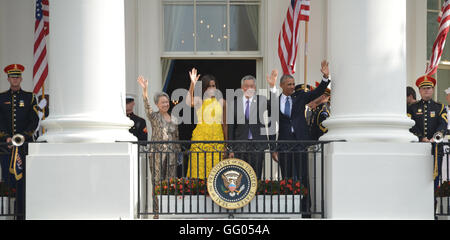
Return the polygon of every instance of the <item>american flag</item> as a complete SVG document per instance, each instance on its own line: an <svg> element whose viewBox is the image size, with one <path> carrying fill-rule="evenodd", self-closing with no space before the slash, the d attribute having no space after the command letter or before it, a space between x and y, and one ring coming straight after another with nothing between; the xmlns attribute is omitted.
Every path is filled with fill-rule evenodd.
<svg viewBox="0 0 450 240"><path fill-rule="evenodd" d="M429 65L428 66L426 72L427 75L430 76L436 73L437 71L445 45L447 35L448 35L450 23L450 1L446 0L443 5L441 13L442 15L439 19L440 25L438 35L434 43Z"/></svg>
<svg viewBox="0 0 450 240"><path fill-rule="evenodd" d="M279 35L279 42L278 53L281 63L284 74L288 74L292 75L295 71L295 66L298 48L299 36L300 21L304 21L308 22L310 14L310 0L292 0L288 9L286 18L283 24L282 29Z"/></svg>
<svg viewBox="0 0 450 240"><path fill-rule="evenodd" d="M35 26L34 45L34 57L33 78L33 82L34 88L33 93L37 94L40 92L43 85L48 75L48 63L47 59L46 38L49 32L49 0L36 0Z"/></svg>

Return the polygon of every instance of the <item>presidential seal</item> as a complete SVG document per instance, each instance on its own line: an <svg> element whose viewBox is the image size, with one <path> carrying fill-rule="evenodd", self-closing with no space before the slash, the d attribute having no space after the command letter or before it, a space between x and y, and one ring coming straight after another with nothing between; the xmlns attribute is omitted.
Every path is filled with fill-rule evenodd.
<svg viewBox="0 0 450 240"><path fill-rule="evenodd" d="M257 188L257 180L255 172L249 164L242 160L232 158L234 159L228 159L220 162L212 169L208 178L207 185L208 191L211 198L217 205L230 210L241 208L247 205L255 196Z"/></svg>

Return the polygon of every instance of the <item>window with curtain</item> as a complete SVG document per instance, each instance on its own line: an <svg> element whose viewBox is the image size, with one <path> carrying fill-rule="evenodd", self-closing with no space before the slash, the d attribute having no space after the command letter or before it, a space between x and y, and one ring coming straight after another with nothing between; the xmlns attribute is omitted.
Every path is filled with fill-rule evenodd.
<svg viewBox="0 0 450 240"><path fill-rule="evenodd" d="M257 52L260 48L259 44L260 26L260 0L162 0L163 4L164 23L164 52L181 52L194 54L198 52L218 52L222 53L237 52Z"/></svg>
<svg viewBox="0 0 450 240"><path fill-rule="evenodd" d="M442 103L446 103L445 95L444 90L450 87L450 42L448 36L445 47L441 58L441 62L438 68L438 72L435 76L437 80L436 93L436 100ZM443 4L443 0L427 0L427 60L429 60L431 56L434 42L436 40L437 34L439 30L439 23L437 20Z"/></svg>

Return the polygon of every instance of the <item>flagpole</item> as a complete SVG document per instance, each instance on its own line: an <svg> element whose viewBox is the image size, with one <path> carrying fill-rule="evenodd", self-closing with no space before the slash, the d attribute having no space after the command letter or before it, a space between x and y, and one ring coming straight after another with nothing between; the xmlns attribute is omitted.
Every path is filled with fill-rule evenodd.
<svg viewBox="0 0 450 240"><path fill-rule="evenodd" d="M305 22L305 45L304 62L304 84L305 92L307 92L307 76L308 58L308 23L310 22L306 21Z"/></svg>
<svg viewBox="0 0 450 240"><path fill-rule="evenodd" d="M41 100L45 99L45 82L42 86L42 91ZM46 116L45 107L42 109L43 117L42 115L42 120L45 120ZM45 129L46 128L42 127L42 133L45 134ZM48 103L47 101L47 103L46 106Z"/></svg>

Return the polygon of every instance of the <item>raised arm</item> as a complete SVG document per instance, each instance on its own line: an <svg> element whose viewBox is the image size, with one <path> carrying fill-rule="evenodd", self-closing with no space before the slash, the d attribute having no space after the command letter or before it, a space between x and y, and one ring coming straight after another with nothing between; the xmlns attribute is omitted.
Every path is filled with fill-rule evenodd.
<svg viewBox="0 0 450 240"><path fill-rule="evenodd" d="M307 92L305 96L306 102L305 100L306 104L316 99L322 95L324 93L330 82L329 81L330 74L329 67L329 63L325 60L323 60L321 64L321 71L323 75L323 78L319 86L314 90L310 92Z"/></svg>
<svg viewBox="0 0 450 240"><path fill-rule="evenodd" d="M148 97L148 80L144 79L144 77L140 76L139 76L137 80L137 81L140 86L142 90L142 94L143 98L144 106L146 113L148 119L152 122L154 117L152 113L153 113L152 107L150 105Z"/></svg>
<svg viewBox="0 0 450 240"><path fill-rule="evenodd" d="M191 107L193 107L198 104L198 99L195 98L194 92L196 84L198 81L200 77L200 74L198 74L197 69L193 68L192 71L189 72L190 82L191 80L190 85L189 91L186 97L186 104Z"/></svg>
<svg viewBox="0 0 450 240"><path fill-rule="evenodd" d="M148 99L148 80L144 79L144 77L143 76L139 76L137 80L137 81L141 88L143 97L146 99Z"/></svg>
<svg viewBox="0 0 450 240"><path fill-rule="evenodd" d="M271 94L275 94L276 96L276 90L277 92L276 85L275 87L277 81L278 75L278 71L279 70L275 69L273 70L272 70L271 74L266 76L266 79L270 89Z"/></svg>

